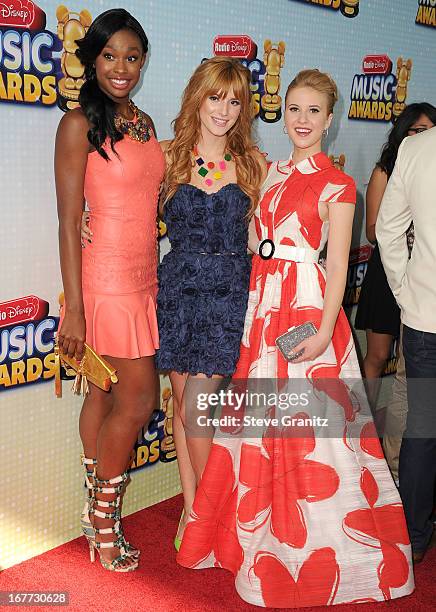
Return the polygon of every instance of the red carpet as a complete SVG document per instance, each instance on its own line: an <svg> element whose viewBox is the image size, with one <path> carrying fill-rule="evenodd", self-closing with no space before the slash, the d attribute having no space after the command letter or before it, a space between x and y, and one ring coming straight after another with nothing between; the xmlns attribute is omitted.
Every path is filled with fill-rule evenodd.
<svg viewBox="0 0 436 612"><path fill-rule="evenodd" d="M172 538L176 530L181 507L181 497L179 496L132 515L125 520L127 536L142 551L140 567L137 571L127 574L117 574L103 570L98 561L89 564L88 548L84 538L80 538L2 572L0 576L0 590L27 592L37 590L68 591L70 595L70 605L59 610L91 612L124 612L152 610L156 612L182 611L197 612L235 612L261 609L245 603L236 594L233 583L233 575L223 570L189 570L179 567L175 562L175 552L172 545ZM334 608L343 612L371 612L396 611L419 612L435 610L436 592L436 551L434 547L415 571L416 591L410 597L377 604L344 605ZM18 607L17 610L54 610L54 607ZM320 612L322 608L305 608Z"/></svg>

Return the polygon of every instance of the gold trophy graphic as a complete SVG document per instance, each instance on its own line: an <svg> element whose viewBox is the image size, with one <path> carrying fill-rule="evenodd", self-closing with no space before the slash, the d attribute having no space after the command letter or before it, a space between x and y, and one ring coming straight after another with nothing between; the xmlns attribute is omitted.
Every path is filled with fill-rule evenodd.
<svg viewBox="0 0 436 612"><path fill-rule="evenodd" d="M84 82L84 67L76 56L75 52L77 48L76 40L83 38L92 22L92 17L88 10L84 9L79 13L72 12L65 5L59 5L56 11L56 16L58 21L57 32L58 38L63 42L63 52L61 58L61 67L64 77L59 80L58 87L58 106L65 111L72 109L78 106L78 101L80 89Z"/></svg>
<svg viewBox="0 0 436 612"><path fill-rule="evenodd" d="M406 62L400 55L397 60L397 69L396 73L397 83L395 94L395 100L392 111L394 120L400 115L406 106L405 102L407 95L408 82L410 79L412 67L412 61L409 57Z"/></svg>
<svg viewBox="0 0 436 612"><path fill-rule="evenodd" d="M176 458L175 444L173 434L173 404L171 391L167 386L162 390L161 401L161 408L165 416L163 428L164 436L161 442L160 448L164 455L166 461L170 461Z"/></svg>
<svg viewBox="0 0 436 612"><path fill-rule="evenodd" d="M281 109L282 99L279 94L280 88L280 71L284 64L284 56L286 47L284 42L273 43L268 39L264 41L264 54L263 61L266 70L264 83L265 94L261 97L260 106L260 115L263 120L268 123L273 123L279 121L282 114Z"/></svg>
<svg viewBox="0 0 436 612"><path fill-rule="evenodd" d="M339 156L333 155L335 154L329 155L329 158L335 167L339 170L344 171L344 170L346 159L345 155L342 152Z"/></svg>
<svg viewBox="0 0 436 612"><path fill-rule="evenodd" d="M345 17L352 18L357 16L359 12L359 0L341 0L340 9L341 12Z"/></svg>

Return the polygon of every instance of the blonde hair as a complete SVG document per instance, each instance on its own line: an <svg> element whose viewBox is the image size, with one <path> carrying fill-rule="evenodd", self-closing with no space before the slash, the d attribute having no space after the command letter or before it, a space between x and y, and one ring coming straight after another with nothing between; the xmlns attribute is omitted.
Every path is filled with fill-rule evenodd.
<svg viewBox="0 0 436 612"><path fill-rule="evenodd" d="M297 88L304 87L309 87L317 91L326 95L328 100L328 114L333 113L334 106L338 99L338 92L337 85L329 74L321 72L317 69L307 69L299 72L291 82L288 87L286 93L286 99L290 91Z"/></svg>
<svg viewBox="0 0 436 612"><path fill-rule="evenodd" d="M239 117L227 134L226 151L230 153L235 161L237 181L238 185L251 200L250 215L257 206L262 176L262 169L259 162L259 154L255 148L252 136L252 127L253 115L251 103L250 80L250 72L236 59L224 57L215 57L200 64L192 75L183 93L181 109L174 123L174 137L167 149L167 170L164 182L164 204L174 195L179 185L190 182L192 170L195 163L192 152L199 139L201 127L199 110L204 100L211 95L225 97L232 88L235 98L240 101L241 109Z"/></svg>

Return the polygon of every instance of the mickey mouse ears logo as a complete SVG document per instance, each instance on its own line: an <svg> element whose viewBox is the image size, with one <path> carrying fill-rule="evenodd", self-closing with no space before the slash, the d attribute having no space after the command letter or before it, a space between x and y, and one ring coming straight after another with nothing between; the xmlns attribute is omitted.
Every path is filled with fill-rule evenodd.
<svg viewBox="0 0 436 612"><path fill-rule="evenodd" d="M35 30L44 30L46 25L46 14L35 3L30 0L0 0L0 27L8 27Z"/></svg>

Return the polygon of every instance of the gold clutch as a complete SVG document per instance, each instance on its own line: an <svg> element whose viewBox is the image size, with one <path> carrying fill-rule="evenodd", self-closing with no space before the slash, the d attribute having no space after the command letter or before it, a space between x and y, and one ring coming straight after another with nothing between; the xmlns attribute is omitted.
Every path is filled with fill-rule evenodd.
<svg viewBox="0 0 436 612"><path fill-rule="evenodd" d="M119 382L116 373L116 369L109 363L95 352L89 345L85 344L85 349L84 356L80 362L74 357L70 357L60 352L57 338L56 338L54 350L55 358L55 391L57 397L62 397L61 375L60 377L61 363L66 368L74 371L76 375L72 388L73 393L86 395L89 391L88 381L89 381L105 391L109 391L112 383Z"/></svg>

